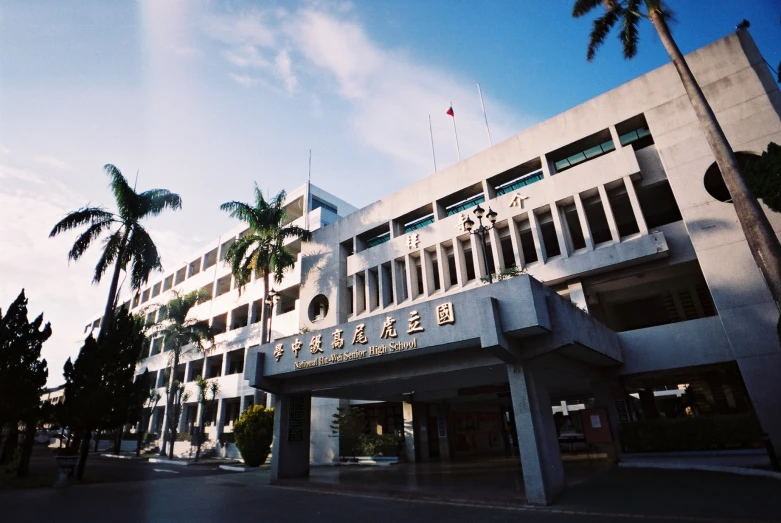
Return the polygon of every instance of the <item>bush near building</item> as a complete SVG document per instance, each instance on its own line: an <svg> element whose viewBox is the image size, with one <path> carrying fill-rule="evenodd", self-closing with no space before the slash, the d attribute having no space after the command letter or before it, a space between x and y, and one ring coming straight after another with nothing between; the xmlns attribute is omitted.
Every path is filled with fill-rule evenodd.
<svg viewBox="0 0 781 523"><path fill-rule="evenodd" d="M762 446L762 430L755 413L740 414L648 420L621 424L620 429L620 437L623 449L627 452L683 451L747 448Z"/></svg>
<svg viewBox="0 0 781 523"><path fill-rule="evenodd" d="M261 405L254 405L246 410L234 424L234 434L235 442L247 466L256 467L264 464L270 452L273 436L274 408L267 409Z"/></svg>

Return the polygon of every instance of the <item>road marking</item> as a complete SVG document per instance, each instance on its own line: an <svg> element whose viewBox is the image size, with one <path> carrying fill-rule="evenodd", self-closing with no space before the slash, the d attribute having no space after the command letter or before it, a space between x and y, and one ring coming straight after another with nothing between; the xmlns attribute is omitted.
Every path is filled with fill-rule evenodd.
<svg viewBox="0 0 781 523"><path fill-rule="evenodd" d="M158 472L162 472L178 474L180 472L166 469L153 469L153 471Z"/></svg>

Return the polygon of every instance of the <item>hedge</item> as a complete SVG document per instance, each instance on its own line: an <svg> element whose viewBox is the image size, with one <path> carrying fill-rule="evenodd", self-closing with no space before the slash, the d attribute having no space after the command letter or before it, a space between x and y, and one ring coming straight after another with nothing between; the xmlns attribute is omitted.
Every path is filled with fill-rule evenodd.
<svg viewBox="0 0 781 523"><path fill-rule="evenodd" d="M712 450L742 448L753 448L761 445L763 432L754 413L723 415L696 417L664 418L620 424L620 438L624 452L633 452Z"/></svg>
<svg viewBox="0 0 781 523"><path fill-rule="evenodd" d="M245 464L251 467L256 467L265 463L270 451L273 438L274 408L268 409L260 405L255 405L244 411L234 425L234 433L235 442L244 460Z"/></svg>

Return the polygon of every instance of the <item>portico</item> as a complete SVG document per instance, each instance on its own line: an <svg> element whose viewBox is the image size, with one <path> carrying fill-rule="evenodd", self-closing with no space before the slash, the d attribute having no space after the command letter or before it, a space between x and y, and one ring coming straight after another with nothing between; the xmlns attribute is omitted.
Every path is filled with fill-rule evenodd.
<svg viewBox="0 0 781 523"><path fill-rule="evenodd" d="M453 427L448 414L448 401L471 387L507 386L527 498L531 503L549 504L564 487L564 473L551 406L551 395L576 394L596 396L596 390L610 390L605 372L622 362L617 335L528 275L521 276L437 300L287 338L250 350L244 376L253 387L275 394L275 441L272 450L272 480L307 476L309 469L312 398L339 398L403 402L405 427L411 424L406 450L410 462L432 459L428 444L439 439L438 458L449 459L453 453ZM610 398L603 398L605 413L615 418ZM432 412L435 424L428 423Z"/></svg>

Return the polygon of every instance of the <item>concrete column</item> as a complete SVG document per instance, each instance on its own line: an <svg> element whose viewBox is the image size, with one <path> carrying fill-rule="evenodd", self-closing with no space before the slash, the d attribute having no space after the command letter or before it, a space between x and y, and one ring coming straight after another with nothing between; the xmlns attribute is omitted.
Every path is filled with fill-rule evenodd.
<svg viewBox="0 0 781 523"><path fill-rule="evenodd" d="M419 296L419 289L416 262L415 258L408 253L405 258L406 265L407 285L407 294L412 301Z"/></svg>
<svg viewBox="0 0 781 523"><path fill-rule="evenodd" d="M437 432L437 436L439 443L440 460L446 461L452 458L450 450L450 434L452 431L450 420L450 410L448 405L444 403L436 405ZM444 424L445 431L443 436L441 429L442 424Z"/></svg>
<svg viewBox="0 0 781 523"><path fill-rule="evenodd" d="M384 263L378 267L380 303L380 307L385 308L393 303L393 291L392 270L392 266L389 270Z"/></svg>
<svg viewBox="0 0 781 523"><path fill-rule="evenodd" d="M272 447L271 472L271 482L274 483L285 478L305 477L309 475L311 396L307 395L290 396L286 395L275 395L274 435Z"/></svg>
<svg viewBox="0 0 781 523"><path fill-rule="evenodd" d="M483 255L483 250L481 241L475 233L470 236L470 241L475 274L477 279L486 277L487 273L487 266L486 261Z"/></svg>
<svg viewBox="0 0 781 523"><path fill-rule="evenodd" d="M463 287L467 282L467 274L466 261L463 246L461 242L458 238L453 238L453 244L456 270L457 282L458 287Z"/></svg>
<svg viewBox="0 0 781 523"><path fill-rule="evenodd" d="M564 472L555 425L552 413L550 396L542 372L528 361L521 363L507 365L508 376L513 406L526 495L529 504L548 505L565 489Z"/></svg>
<svg viewBox="0 0 781 523"><path fill-rule="evenodd" d="M412 405L417 455L419 461L426 462L431 460L429 449L428 420L428 408L426 404L416 403Z"/></svg>
<svg viewBox="0 0 781 523"><path fill-rule="evenodd" d="M222 355L222 359L220 372L220 376L225 376L227 375L228 367L228 352L226 352Z"/></svg>
<svg viewBox="0 0 781 523"><path fill-rule="evenodd" d="M422 266L423 288L425 296L427 297L435 292L435 282L432 256L437 256L424 249L420 253Z"/></svg>
<svg viewBox="0 0 781 523"><path fill-rule="evenodd" d="M448 262L449 258L447 252L447 250L442 243L438 243L436 247L436 251L438 262L438 269L441 289L443 293L448 290L451 285L451 280L450 267Z"/></svg>
<svg viewBox="0 0 781 523"><path fill-rule="evenodd" d="M545 264L547 260L547 256L538 219L536 215L533 211L529 211L528 216L531 230L539 263Z"/></svg>
<svg viewBox="0 0 781 523"><path fill-rule="evenodd" d="M616 221L604 185L599 185L598 190L611 235L613 241L617 243L620 242L620 236L618 230Z"/></svg>
<svg viewBox="0 0 781 523"><path fill-rule="evenodd" d="M246 409L247 407L246 402L247 404L247 399L246 401L247 396L243 394L242 394L240 398L240 407L239 414L243 413Z"/></svg>
<svg viewBox="0 0 781 523"><path fill-rule="evenodd" d="M630 176L627 175L623 177L624 184L632 207L633 213L641 235L648 235L648 230L634 185Z"/></svg>
<svg viewBox="0 0 781 523"><path fill-rule="evenodd" d="M184 429L185 422L188 412L187 413L188 408L188 404L181 404L180 409L180 414L177 426L177 434L181 434Z"/></svg>
<svg viewBox="0 0 781 523"><path fill-rule="evenodd" d="M565 224L563 222L560 209L557 204L554 202L550 204L551 213L562 259L563 258L567 258L571 252L570 243L567 239Z"/></svg>
<svg viewBox="0 0 781 523"><path fill-rule="evenodd" d="M573 196L576 208L587 251L592 251L595 247L591 230L590 225L588 222L584 207L579 193L577 193Z"/></svg>
<svg viewBox="0 0 781 523"><path fill-rule="evenodd" d="M442 219L447 218L447 213L444 206L439 203L435 201L433 204L433 209L435 220L436 222Z"/></svg>
<svg viewBox="0 0 781 523"><path fill-rule="evenodd" d="M492 228L489 232L489 236L491 241L490 252L489 254L493 256L495 269L497 273L503 271L505 268L503 251L497 228Z"/></svg>
<svg viewBox="0 0 781 523"><path fill-rule="evenodd" d="M510 233L511 242L513 250L514 259L516 266L519 270L525 266L525 262L523 254L523 250L521 245L520 232L517 222L512 217L508 221L508 225Z"/></svg>
<svg viewBox="0 0 781 523"><path fill-rule="evenodd" d="M414 427L413 404L409 402L403 402L402 406L403 410L404 429L405 451L407 462L412 463L416 462L415 432Z"/></svg>
<svg viewBox="0 0 781 523"><path fill-rule="evenodd" d="M354 302L353 307L354 315L358 315L362 313L366 310L365 287L365 280L360 273L353 274L353 298Z"/></svg>
<svg viewBox="0 0 781 523"><path fill-rule="evenodd" d="M606 410L613 442L614 443L600 446L605 449L609 460L616 462L620 461L622 451L619 439L619 427L620 423L615 403L616 398L610 385L605 381L597 381L592 384L592 388L595 401L595 407L602 408Z"/></svg>
<svg viewBox="0 0 781 523"><path fill-rule="evenodd" d="M549 163L546 155L541 155L541 167L543 172L544 178L549 178L552 176L551 167Z"/></svg>
<svg viewBox="0 0 781 523"><path fill-rule="evenodd" d="M617 149L621 149L622 145L621 144L619 135L615 127L616 126L610 125L609 128L612 140L613 140L615 148Z"/></svg>
<svg viewBox="0 0 781 523"><path fill-rule="evenodd" d="M392 260L392 276L393 280L394 302L397 305L401 303L405 300L405 283L404 285L406 269L405 270L404 263L397 260Z"/></svg>
<svg viewBox="0 0 781 523"><path fill-rule="evenodd" d="M483 179L482 181L482 185L484 197L486 202L491 199L496 198L496 192L487 180Z"/></svg>
<svg viewBox="0 0 781 523"><path fill-rule="evenodd" d="M216 428L216 434L218 438L222 434L224 429L225 411L226 411L225 404L225 399L218 399L217 402Z"/></svg>
<svg viewBox="0 0 781 523"><path fill-rule="evenodd" d="M568 289L570 301L576 306L582 310L588 313L589 312L585 294L583 289L582 282L579 281L568 284Z"/></svg>
<svg viewBox="0 0 781 523"><path fill-rule="evenodd" d="M379 308L379 285L378 278L372 270L367 269L364 276L367 290L366 294L367 298L366 310L370 312L376 310L374 304L377 303Z"/></svg>

